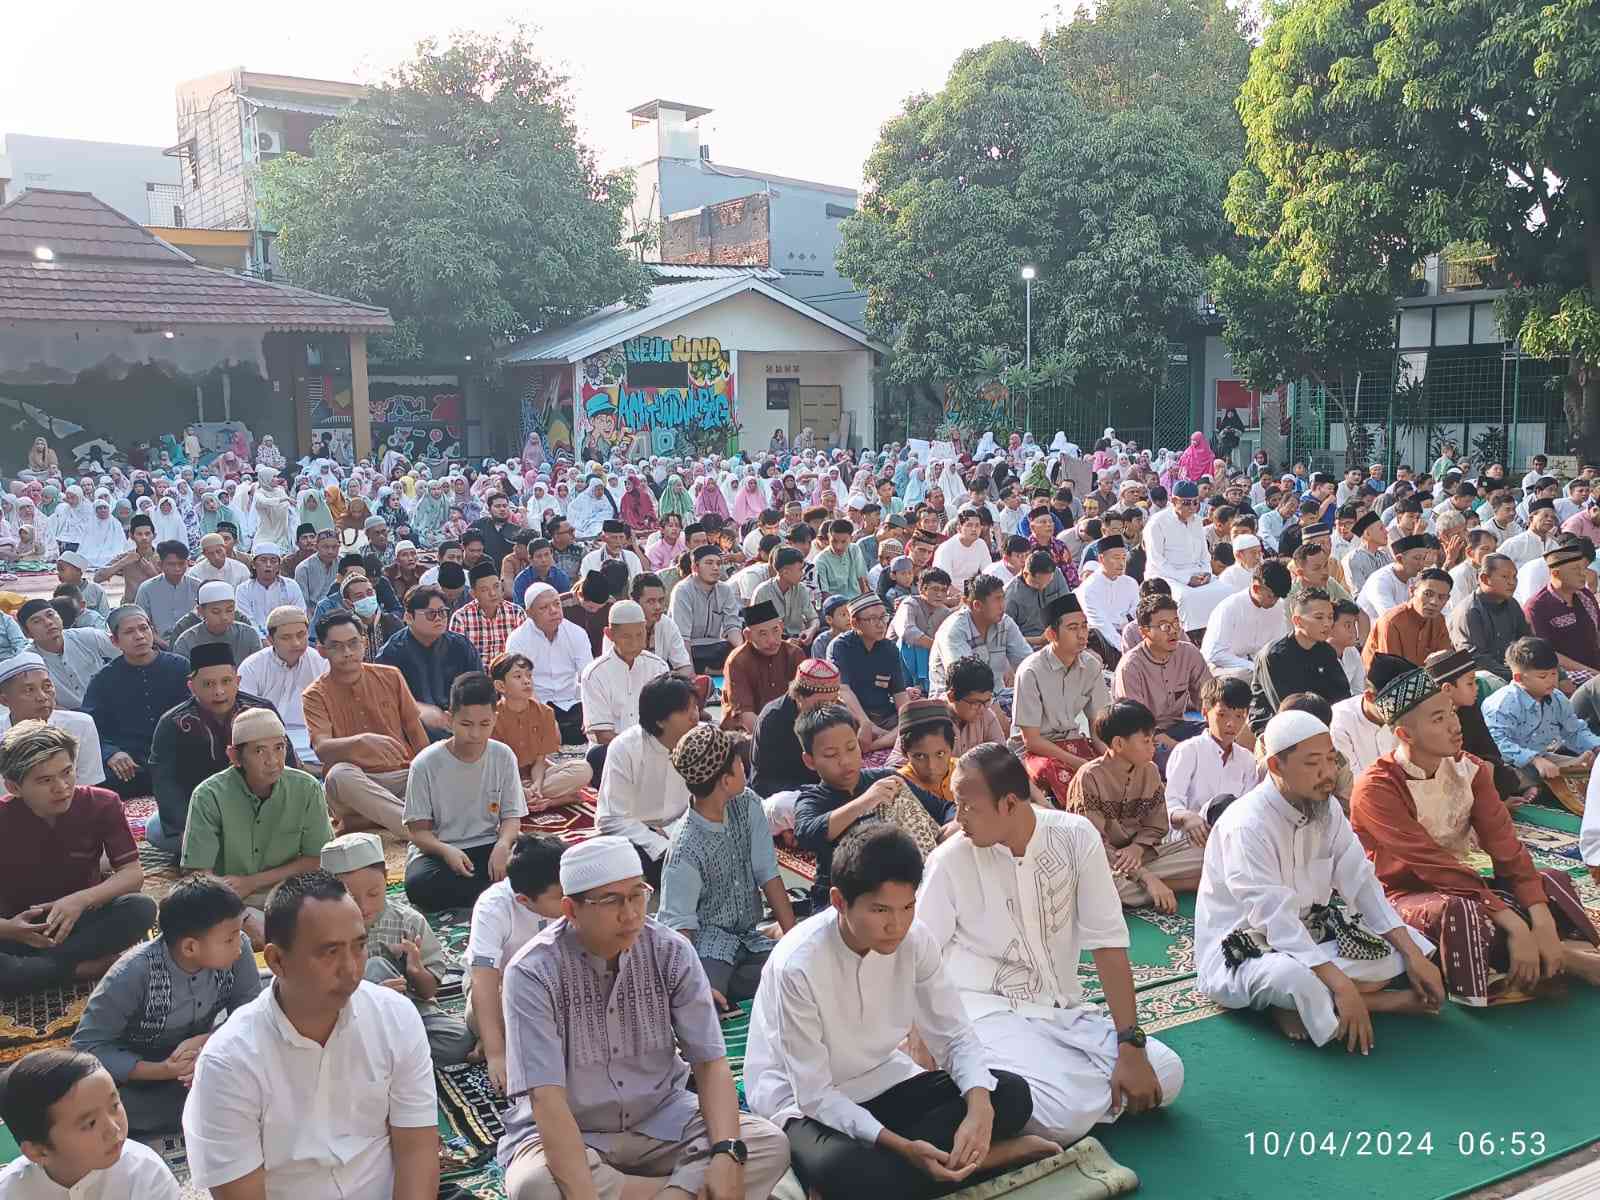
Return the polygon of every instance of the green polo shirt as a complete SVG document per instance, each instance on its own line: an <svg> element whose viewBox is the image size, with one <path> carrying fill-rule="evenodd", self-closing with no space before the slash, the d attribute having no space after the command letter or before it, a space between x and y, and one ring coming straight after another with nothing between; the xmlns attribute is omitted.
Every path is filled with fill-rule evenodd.
<svg viewBox="0 0 1600 1200"><path fill-rule="evenodd" d="M241 769L230 767L207 778L192 793L180 864L185 868L232 876L252 875L285 864L301 856L317 856L333 835L322 786L314 776L293 768L286 768L269 798L262 800L249 790Z"/></svg>
<svg viewBox="0 0 1600 1200"><path fill-rule="evenodd" d="M836 555L826 549L814 559L815 578L822 597L838 594L852 599L861 594L861 580L867 576L867 568L860 546L852 542L844 555Z"/></svg>

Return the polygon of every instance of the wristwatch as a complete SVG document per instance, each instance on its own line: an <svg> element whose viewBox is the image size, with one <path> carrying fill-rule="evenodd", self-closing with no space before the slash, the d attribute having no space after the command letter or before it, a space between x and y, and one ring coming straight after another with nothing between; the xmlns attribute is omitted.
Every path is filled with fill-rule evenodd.
<svg viewBox="0 0 1600 1200"><path fill-rule="evenodd" d="M1117 1045L1127 1044L1139 1049L1143 1049L1147 1041L1147 1035L1142 1027L1136 1024L1125 1030L1119 1030L1117 1034Z"/></svg>
<svg viewBox="0 0 1600 1200"><path fill-rule="evenodd" d="M737 1139L730 1139L717 1142L710 1147L708 1158L721 1154L726 1154L730 1157L739 1165L743 1166L747 1162L748 1150L745 1142Z"/></svg>

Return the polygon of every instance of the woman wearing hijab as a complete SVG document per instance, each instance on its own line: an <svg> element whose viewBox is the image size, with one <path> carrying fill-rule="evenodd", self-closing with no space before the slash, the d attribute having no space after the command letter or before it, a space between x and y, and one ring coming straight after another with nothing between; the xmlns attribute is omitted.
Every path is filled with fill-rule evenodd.
<svg viewBox="0 0 1600 1200"><path fill-rule="evenodd" d="M757 521L761 512L768 506L762 493L760 481L753 473L744 476L736 494L731 515L743 530L749 522Z"/></svg>
<svg viewBox="0 0 1600 1200"><path fill-rule="evenodd" d="M649 490L636 473L630 472L626 479L619 509L621 518L635 533L656 529L659 523L655 501Z"/></svg>
<svg viewBox="0 0 1600 1200"><path fill-rule="evenodd" d="M731 519L729 507L716 479L708 476L700 480L697 486L695 501L695 515L701 517L711 513L726 519Z"/></svg>
<svg viewBox="0 0 1600 1200"><path fill-rule="evenodd" d="M174 540L188 545L188 528L173 496L169 493L161 497L155 504L152 516L155 529L155 543L170 540Z"/></svg>
<svg viewBox="0 0 1600 1200"><path fill-rule="evenodd" d="M281 471L286 467L286 461L284 455L276 445L272 434L264 434L258 446L256 456L257 467L265 467Z"/></svg>
<svg viewBox="0 0 1600 1200"><path fill-rule="evenodd" d="M25 496L18 500L16 520L17 538L16 561L43 564L53 564L58 556L58 546L47 527L47 519L40 514L35 503L31 498Z"/></svg>
<svg viewBox="0 0 1600 1200"><path fill-rule="evenodd" d="M412 516L414 538L420 546L427 549L435 549L441 539L441 530L449 515L449 503L447 499L445 486L442 480L428 480L425 485Z"/></svg>
<svg viewBox="0 0 1600 1200"><path fill-rule="evenodd" d="M1189 445L1179 458L1179 469L1185 479L1195 483L1212 473L1215 458L1202 432L1196 430L1191 436Z"/></svg>
<svg viewBox="0 0 1600 1200"><path fill-rule="evenodd" d="M693 499L689 496L681 476L674 473L669 479L657 505L660 518L664 520L669 514L679 516L681 525L688 523L693 517L695 510Z"/></svg>
<svg viewBox="0 0 1600 1200"><path fill-rule="evenodd" d="M77 551L88 561L90 569L97 570L109 563L126 549L129 543L123 528L112 513L112 501L109 492L103 491L97 494L92 506L93 513Z"/></svg>
<svg viewBox="0 0 1600 1200"><path fill-rule="evenodd" d="M65 489L63 500L50 515L52 534L63 550L76 548L86 534L89 521L92 515L91 506L85 501L83 489L74 483ZM51 489L46 488L47 498Z"/></svg>
<svg viewBox="0 0 1600 1200"><path fill-rule="evenodd" d="M315 488L308 487L301 490L297 498L296 515L296 528L308 524L318 531L335 528L335 522L325 503L321 492Z"/></svg>
<svg viewBox="0 0 1600 1200"><path fill-rule="evenodd" d="M365 520L371 515L367 501L362 495L351 496L346 505L344 515L339 519L337 527L340 532L341 544L344 549L350 549L363 540Z"/></svg>

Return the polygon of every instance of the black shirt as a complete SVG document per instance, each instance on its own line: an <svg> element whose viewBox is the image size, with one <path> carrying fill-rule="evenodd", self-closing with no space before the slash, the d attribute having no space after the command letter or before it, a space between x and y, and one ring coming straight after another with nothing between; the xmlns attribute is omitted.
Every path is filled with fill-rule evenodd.
<svg viewBox="0 0 1600 1200"><path fill-rule="evenodd" d="M470 526L470 530L483 535L485 556L492 561L498 571L504 558L512 551L511 533L515 533L518 527L507 521L498 522L491 516L484 516Z"/></svg>
<svg viewBox="0 0 1600 1200"><path fill-rule="evenodd" d="M1328 642L1318 642L1308 650L1302 648L1292 633L1271 644L1258 654L1253 673L1249 722L1253 732L1260 733L1288 696L1301 692L1311 692L1323 697L1331 704L1350 697L1349 682L1337 655Z"/></svg>
<svg viewBox="0 0 1600 1200"><path fill-rule="evenodd" d="M800 743L794 731L798 710L796 702L786 694L768 703L759 713L752 751L753 773L750 787L764 798L783 791L799 789L819 782L818 776L804 764Z"/></svg>
<svg viewBox="0 0 1600 1200"><path fill-rule="evenodd" d="M801 787L795 811L795 838L800 848L814 852L817 862L816 876L810 894L815 906L813 911L820 911L827 905L831 884L831 861L836 842L829 839L827 831L829 817L833 811L863 794L874 782L896 774L892 769L861 770L855 791L848 794L822 782ZM942 827L954 819L954 806L909 782L910 788L936 822ZM875 813L865 819L880 819Z"/></svg>

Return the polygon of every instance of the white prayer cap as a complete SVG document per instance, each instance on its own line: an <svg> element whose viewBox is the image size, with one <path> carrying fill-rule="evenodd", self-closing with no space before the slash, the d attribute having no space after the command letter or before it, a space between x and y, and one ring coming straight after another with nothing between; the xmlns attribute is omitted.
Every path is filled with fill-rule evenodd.
<svg viewBox="0 0 1600 1200"><path fill-rule="evenodd" d="M1232 545L1236 554L1241 551L1261 548L1261 541L1256 537L1249 534L1243 534L1232 539Z"/></svg>
<svg viewBox="0 0 1600 1200"><path fill-rule="evenodd" d="M559 594L553 586L544 582L536 582L529 585L524 594L524 608L529 609L547 593L554 595Z"/></svg>
<svg viewBox="0 0 1600 1200"><path fill-rule="evenodd" d="M642 608L637 602L630 600L624 600L613 604L610 610L608 619L610 625L643 624L646 618Z"/></svg>
<svg viewBox="0 0 1600 1200"><path fill-rule="evenodd" d="M34 670L47 670L44 660L37 654L30 652L23 652L0 662L0 686L16 676Z"/></svg>
<svg viewBox="0 0 1600 1200"><path fill-rule="evenodd" d="M1278 755L1313 737L1330 734L1329 728L1309 712L1294 710L1279 713L1269 720L1262 735L1265 752L1268 756Z"/></svg>
<svg viewBox="0 0 1600 1200"><path fill-rule="evenodd" d="M235 592L233 587L221 580L211 580L201 585L197 598L197 604L202 606L208 604L235 600Z"/></svg>
<svg viewBox="0 0 1600 1200"><path fill-rule="evenodd" d="M252 556L257 557L283 557L283 550L273 542L256 542L252 548Z"/></svg>
<svg viewBox="0 0 1600 1200"><path fill-rule="evenodd" d="M320 867L332 875L341 875L357 870L385 864L385 856L382 842L376 834L368 832L360 832L341 835L327 843L320 852Z"/></svg>
<svg viewBox="0 0 1600 1200"><path fill-rule="evenodd" d="M75 551L67 551L58 555L57 562L66 564L85 572L90 569L90 564L84 556Z"/></svg>
<svg viewBox="0 0 1600 1200"><path fill-rule="evenodd" d="M411 540L402 540L394 547L397 554L404 551L417 549L416 545Z"/></svg>
<svg viewBox="0 0 1600 1200"><path fill-rule="evenodd" d="M630 840L620 836L607 835L595 837L570 847L562 854L560 865L560 883L566 896L575 896L618 881L642 876L642 868L638 854Z"/></svg>

